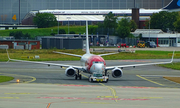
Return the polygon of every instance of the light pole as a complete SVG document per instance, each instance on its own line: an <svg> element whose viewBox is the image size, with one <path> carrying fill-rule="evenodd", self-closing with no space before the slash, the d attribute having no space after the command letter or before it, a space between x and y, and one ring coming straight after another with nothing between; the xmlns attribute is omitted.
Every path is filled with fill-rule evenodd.
<svg viewBox="0 0 180 108"><path fill-rule="evenodd" d="M149 19L149 42L150 40L150 17Z"/></svg>
<svg viewBox="0 0 180 108"><path fill-rule="evenodd" d="M66 17L68 20L68 35L69 33L69 19L71 19L71 17Z"/></svg>
<svg viewBox="0 0 180 108"><path fill-rule="evenodd" d="M58 35L59 33L59 14L58 16Z"/></svg>
<svg viewBox="0 0 180 108"><path fill-rule="evenodd" d="M162 0L162 9L164 6L164 0Z"/></svg>
<svg viewBox="0 0 180 108"><path fill-rule="evenodd" d="M20 0L19 1L19 26L20 24Z"/></svg>

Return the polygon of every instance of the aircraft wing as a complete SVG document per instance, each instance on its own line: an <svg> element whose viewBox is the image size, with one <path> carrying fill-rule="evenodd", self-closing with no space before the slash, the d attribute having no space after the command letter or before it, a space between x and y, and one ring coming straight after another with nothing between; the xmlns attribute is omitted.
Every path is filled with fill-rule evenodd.
<svg viewBox="0 0 180 108"><path fill-rule="evenodd" d="M113 53L101 54L98 56L103 56L115 54L119 53L120 52L117 52Z"/></svg>
<svg viewBox="0 0 180 108"><path fill-rule="evenodd" d="M55 53L68 55L78 57L83 57L80 55L72 54L68 53L60 52L52 51Z"/></svg>
<svg viewBox="0 0 180 108"><path fill-rule="evenodd" d="M84 69L81 66L72 66L72 65L66 65L66 64L48 63L48 62L36 62L36 61L17 60L17 59L12 59L9 57L8 51L7 51L7 55L9 60L8 61L17 61L17 62L34 63L34 64L44 64L44 65L48 65L48 66L60 66L62 68L62 67L72 67L79 70L82 70L83 71ZM6 49L7 50L7 49Z"/></svg>
<svg viewBox="0 0 180 108"><path fill-rule="evenodd" d="M9 61L13 61L22 62L29 63L38 64L42 64L50 66L60 66L61 68L64 67L72 67L76 69L82 70L84 69L80 66L75 66L62 64L53 63L43 62L42 62L28 61L24 60L10 59L9 57Z"/></svg>
<svg viewBox="0 0 180 108"><path fill-rule="evenodd" d="M106 70L111 70L115 68L120 68L131 67L142 66L151 65L164 64L172 63L173 62L174 52L173 53L171 61L167 62L159 62L151 63L137 64L124 65L116 66L112 66L106 67Z"/></svg>

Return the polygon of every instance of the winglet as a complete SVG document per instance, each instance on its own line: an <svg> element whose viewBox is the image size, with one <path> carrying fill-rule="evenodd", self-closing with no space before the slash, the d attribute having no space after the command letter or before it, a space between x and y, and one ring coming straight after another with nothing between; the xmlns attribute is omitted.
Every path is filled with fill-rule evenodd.
<svg viewBox="0 0 180 108"><path fill-rule="evenodd" d="M173 62L174 54L175 50L174 50L172 55L171 64Z"/></svg>
<svg viewBox="0 0 180 108"><path fill-rule="evenodd" d="M10 59L9 54L7 49L6 47L6 50L8 58L7 64L8 63Z"/></svg>
<svg viewBox="0 0 180 108"><path fill-rule="evenodd" d="M9 54L7 49L6 48L7 55L9 60L10 60Z"/></svg>

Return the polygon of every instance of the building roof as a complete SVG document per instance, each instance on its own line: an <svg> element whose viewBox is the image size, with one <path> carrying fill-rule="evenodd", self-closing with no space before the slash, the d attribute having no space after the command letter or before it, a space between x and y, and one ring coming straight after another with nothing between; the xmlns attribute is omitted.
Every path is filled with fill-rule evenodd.
<svg viewBox="0 0 180 108"><path fill-rule="evenodd" d="M104 19L103 15L55 15L57 19L57 21L84 21L88 20L89 21L104 21Z"/></svg>
<svg viewBox="0 0 180 108"><path fill-rule="evenodd" d="M1 42L4 41L19 42L19 41L22 42L26 42L29 41L27 42L32 41L36 42L40 40L32 40L20 39L10 39L8 40L0 40Z"/></svg>
<svg viewBox="0 0 180 108"><path fill-rule="evenodd" d="M160 29L136 29L134 33L137 34L150 34L148 33L153 34L160 34L165 33Z"/></svg>

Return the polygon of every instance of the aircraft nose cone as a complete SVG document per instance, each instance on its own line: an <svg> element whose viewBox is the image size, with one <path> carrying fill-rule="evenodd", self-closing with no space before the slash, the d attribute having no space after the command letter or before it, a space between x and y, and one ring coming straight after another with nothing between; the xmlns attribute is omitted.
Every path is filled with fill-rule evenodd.
<svg viewBox="0 0 180 108"><path fill-rule="evenodd" d="M102 64L95 64L95 70L99 72L105 71L104 70L104 65Z"/></svg>

